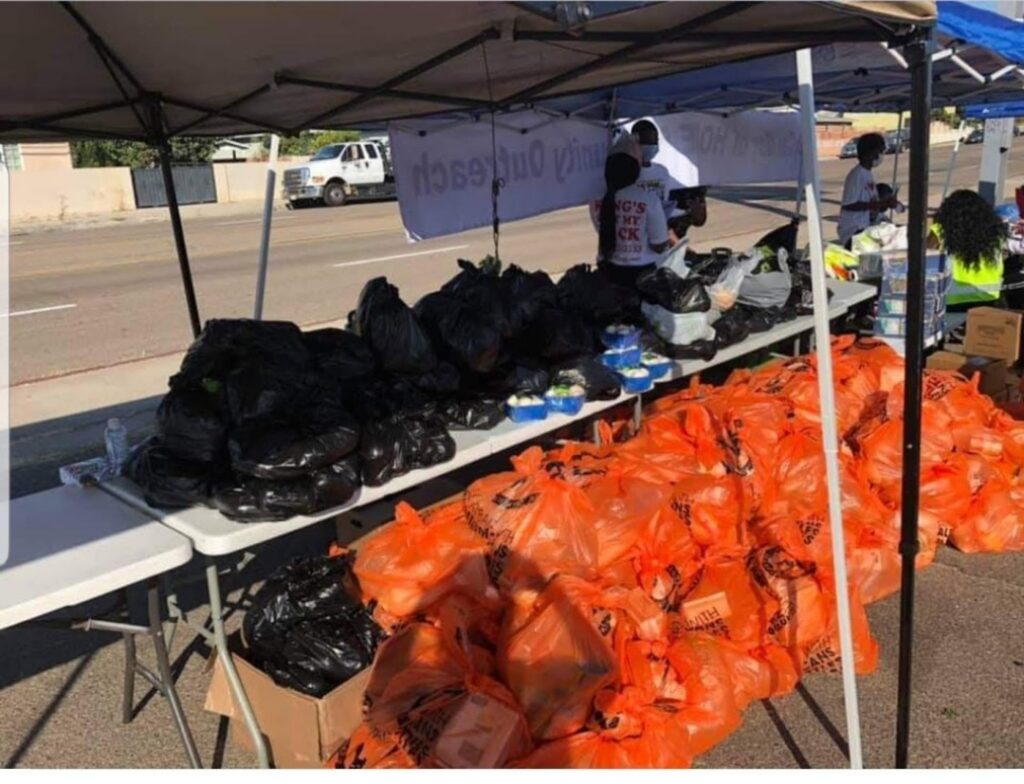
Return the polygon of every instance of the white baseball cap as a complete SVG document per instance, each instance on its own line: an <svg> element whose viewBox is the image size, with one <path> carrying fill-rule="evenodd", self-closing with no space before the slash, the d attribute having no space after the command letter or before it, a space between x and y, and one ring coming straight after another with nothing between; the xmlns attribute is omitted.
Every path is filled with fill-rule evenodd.
<svg viewBox="0 0 1024 784"><path fill-rule="evenodd" d="M642 157L640 147L634 138L630 133L620 133L618 137L614 142L608 152L609 157L616 154L626 154L634 158L638 163L642 163Z"/></svg>

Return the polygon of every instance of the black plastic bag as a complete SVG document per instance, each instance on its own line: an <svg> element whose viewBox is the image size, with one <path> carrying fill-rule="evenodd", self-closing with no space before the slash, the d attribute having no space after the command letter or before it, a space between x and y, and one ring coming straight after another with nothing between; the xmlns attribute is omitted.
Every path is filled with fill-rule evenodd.
<svg viewBox="0 0 1024 784"><path fill-rule="evenodd" d="M133 450L125 470L125 475L143 489L145 502L152 507L162 509L178 509L206 503L211 487L211 469L209 465L181 459L170 452L157 436L144 442Z"/></svg>
<svg viewBox="0 0 1024 784"><path fill-rule="evenodd" d="M781 309L777 308L756 308L740 306L739 309L746 319L751 334L759 333L767 331L774 327L780 320Z"/></svg>
<svg viewBox="0 0 1024 784"><path fill-rule="evenodd" d="M527 330L523 350L528 350L530 354L547 361L554 362L594 353L596 349L593 331L577 316L559 309L547 308L541 312Z"/></svg>
<svg viewBox="0 0 1024 784"><path fill-rule="evenodd" d="M669 268L659 267L640 276L637 280L637 288L644 300L660 306L673 313L679 314L701 312L707 312L711 307L711 300L700 279L682 278Z"/></svg>
<svg viewBox="0 0 1024 784"><path fill-rule="evenodd" d="M450 399L441 403L439 407L439 414L447 427L452 430L489 430L505 419L505 412L502 400L486 399Z"/></svg>
<svg viewBox="0 0 1024 784"><path fill-rule="evenodd" d="M314 364L320 372L338 380L360 379L373 374L376 369L376 361L372 349L362 338L351 331L333 328L326 328L303 333L303 340L313 359Z"/></svg>
<svg viewBox="0 0 1024 784"><path fill-rule="evenodd" d="M466 305L476 316L482 322L494 329L502 339L512 336L509 307L501 281L497 274L486 272L467 260L460 259L457 263L461 271L441 287L441 293L453 296Z"/></svg>
<svg viewBox="0 0 1024 784"><path fill-rule="evenodd" d="M437 357L429 337L411 309L401 300L397 288L389 283L385 277L378 277L368 282L361 293L356 314L357 333L370 344L381 368L388 372L403 373L427 373L437 365Z"/></svg>
<svg viewBox="0 0 1024 784"><path fill-rule="evenodd" d="M301 478L289 480L267 480L239 475L232 480L219 483L213 490L213 504L223 515L240 522L272 522L285 520L297 515L310 515L345 505L354 497L360 486L358 458L354 456Z"/></svg>
<svg viewBox="0 0 1024 784"><path fill-rule="evenodd" d="M458 391L462 383L462 376L456 367L447 362L441 361L431 372L411 377L411 383L424 393L438 397L448 396Z"/></svg>
<svg viewBox="0 0 1024 784"><path fill-rule="evenodd" d="M501 286L507 306L510 324L509 331L513 337L520 335L545 307L553 307L557 301L557 288L547 273L542 271L528 272L512 264L501 275Z"/></svg>
<svg viewBox="0 0 1024 784"><path fill-rule="evenodd" d="M274 573L257 593L244 619L243 629L251 661L270 675L278 684L317 697L323 696L370 665L378 646L386 635L352 593L351 558L334 558L313 557L296 559Z"/></svg>
<svg viewBox="0 0 1024 784"><path fill-rule="evenodd" d="M552 368L552 385L570 384L577 384L583 387L588 401L605 400L611 400L617 398L621 392L621 384L617 375L597 359L592 357L583 357L569 362L563 363Z"/></svg>
<svg viewBox="0 0 1024 784"><path fill-rule="evenodd" d="M232 370L223 381L231 424L242 425L257 420L265 419L290 410L294 399L305 383L306 377L304 371L284 365L256 360L248 361Z"/></svg>
<svg viewBox="0 0 1024 784"><path fill-rule="evenodd" d="M666 343L664 350L660 352L665 356L678 360L686 360L695 359L705 361L709 361L713 359L716 354L718 349L714 340L697 340L689 344L680 346Z"/></svg>
<svg viewBox="0 0 1024 784"><path fill-rule="evenodd" d="M567 270L556 286L559 304L564 309L581 316L601 327L618 322L631 322L639 319L639 294L634 290L617 285L600 269L592 269L589 265L581 264Z"/></svg>
<svg viewBox="0 0 1024 784"><path fill-rule="evenodd" d="M232 468L240 473L262 479L281 480L293 479L308 475L312 471L337 462L353 452L359 444L359 427L352 418L334 421L330 429L322 430L302 427L287 423L258 422L233 430L228 442Z"/></svg>
<svg viewBox="0 0 1024 784"><path fill-rule="evenodd" d="M425 296L416 304L414 311L441 354L450 358L457 366L472 372L485 374L493 370L498 361L501 350L501 335L491 323L478 315L472 308L457 297L438 292Z"/></svg>
<svg viewBox="0 0 1024 784"><path fill-rule="evenodd" d="M172 454L182 459L200 463L213 463L223 460L226 454L228 425L218 405L217 396L199 388L189 389L173 389L163 398L156 412L158 430L165 448Z"/></svg>
<svg viewBox="0 0 1024 784"><path fill-rule="evenodd" d="M714 323L715 335L714 343L718 350L734 345L746 339L751 333L750 325L744 313L740 310L734 308L724 314Z"/></svg>
<svg viewBox="0 0 1024 784"><path fill-rule="evenodd" d="M440 418L431 416L396 415L383 420L369 423L364 428L359 451L362 467L362 482L368 486L379 486L414 469L430 467L450 460L455 454L455 444Z"/></svg>
<svg viewBox="0 0 1024 784"><path fill-rule="evenodd" d="M214 319L207 322L202 332L189 348L178 373L171 378L170 385L175 388L200 386L207 379L222 380L241 363L272 364L283 373L300 373L308 367L311 359L304 344L301 330L292 322L258 321L246 319Z"/></svg>

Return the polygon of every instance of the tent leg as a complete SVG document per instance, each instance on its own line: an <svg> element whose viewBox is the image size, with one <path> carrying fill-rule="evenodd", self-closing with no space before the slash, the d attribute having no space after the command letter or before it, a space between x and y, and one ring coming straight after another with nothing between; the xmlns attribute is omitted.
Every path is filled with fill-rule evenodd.
<svg viewBox="0 0 1024 784"><path fill-rule="evenodd" d="M261 233L257 282L253 318L262 321L268 264L271 224L274 198L279 138L278 134L272 134L271 139L271 145L268 164L267 179Z"/></svg>
<svg viewBox="0 0 1024 784"><path fill-rule="evenodd" d="M845 552L839 466L839 452L833 380L831 346L820 205L820 176L817 159L812 57L809 48L796 53L799 88L803 154L802 170L806 193L807 224L810 243L817 365L823 440L828 491L829 512L840 643L840 647L850 766L852 770L863 767L850 605Z"/></svg>
<svg viewBox="0 0 1024 784"><path fill-rule="evenodd" d="M157 145L174 238L179 262L193 336L197 337L201 330L201 324L188 255L171 164L171 149L167 138L158 140Z"/></svg>
<svg viewBox="0 0 1024 784"><path fill-rule="evenodd" d="M906 355L904 386L904 429L902 450L901 525L900 553L902 558L895 764L897 768L907 768L910 721L911 667L913 630L914 586L916 556L919 550L918 528L923 359L923 307L925 295L927 212L929 162L929 130L931 103L931 46L930 33L926 37L911 44L906 49L912 80L911 116L910 185L908 227L908 289Z"/></svg>
<svg viewBox="0 0 1024 784"><path fill-rule="evenodd" d="M965 129L965 120L961 120L958 130L956 140L951 155L942 193L942 200L944 201L948 193L950 187L952 174L955 167L963 133Z"/></svg>

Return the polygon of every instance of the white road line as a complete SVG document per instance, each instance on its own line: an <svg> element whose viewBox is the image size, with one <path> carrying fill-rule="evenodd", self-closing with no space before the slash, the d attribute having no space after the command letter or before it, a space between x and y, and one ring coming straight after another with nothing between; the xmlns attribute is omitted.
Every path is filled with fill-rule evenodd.
<svg viewBox="0 0 1024 784"><path fill-rule="evenodd" d="M8 243L8 247L13 246L25 244L24 241L9 241Z"/></svg>
<svg viewBox="0 0 1024 784"><path fill-rule="evenodd" d="M331 265L336 268L368 264L434 254L439 253L465 249L470 245L464 245L444 247L404 254L343 262Z"/></svg>
<svg viewBox="0 0 1024 784"><path fill-rule="evenodd" d="M0 314L0 318L14 317L28 315L57 311L76 308L77 304L66 304L62 305L54 306L32 309L12 312L8 314Z"/></svg>
<svg viewBox="0 0 1024 784"><path fill-rule="evenodd" d="M216 226L222 226L239 225L257 223L261 223L263 219L245 219L243 220L225 221L214 224Z"/></svg>

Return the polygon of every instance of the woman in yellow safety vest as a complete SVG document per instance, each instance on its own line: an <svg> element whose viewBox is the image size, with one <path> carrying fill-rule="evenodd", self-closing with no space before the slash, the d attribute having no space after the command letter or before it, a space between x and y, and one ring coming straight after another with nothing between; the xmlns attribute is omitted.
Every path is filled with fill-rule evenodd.
<svg viewBox="0 0 1024 784"><path fill-rule="evenodd" d="M934 216L928 239L928 248L944 252L951 266L952 282L947 297L947 311L962 312L978 305L1001 306L1001 289L1003 281L1004 251L1007 236L1006 225L992 207L976 192L964 189L956 191L946 198Z"/></svg>

